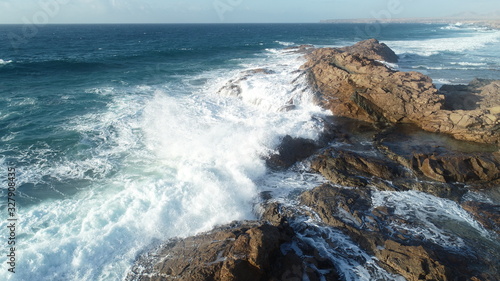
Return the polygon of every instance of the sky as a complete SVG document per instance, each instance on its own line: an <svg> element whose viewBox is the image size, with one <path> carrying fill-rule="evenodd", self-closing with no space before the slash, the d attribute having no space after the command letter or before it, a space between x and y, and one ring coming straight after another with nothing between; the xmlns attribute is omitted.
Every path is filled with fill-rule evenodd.
<svg viewBox="0 0 500 281"><path fill-rule="evenodd" d="M0 0L0 24L47 24L70 23L253 23L257 22L272 23L286 22L290 23L317 22L326 19L375 18L390 17L394 18L409 17L442 17L464 12L472 12L481 14L500 11L500 0L494 0L378 0L202 0L43 0Z"/></svg>

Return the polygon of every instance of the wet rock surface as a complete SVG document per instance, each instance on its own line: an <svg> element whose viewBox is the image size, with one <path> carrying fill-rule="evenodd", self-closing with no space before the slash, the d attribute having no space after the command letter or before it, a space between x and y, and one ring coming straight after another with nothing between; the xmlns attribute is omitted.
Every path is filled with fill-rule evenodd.
<svg viewBox="0 0 500 281"><path fill-rule="evenodd" d="M393 50L389 48L386 44L382 43L375 39L371 39L363 41L357 43L352 46L347 47L339 48L340 50L348 53L353 54L370 59L383 61L391 63L397 63L399 59Z"/></svg>
<svg viewBox="0 0 500 281"><path fill-rule="evenodd" d="M294 138L288 135L282 139L282 140L277 153L271 155L266 161L268 166L274 169L282 169L287 168L291 166L297 162L306 158L314 154L320 146L318 143L308 139L300 138Z"/></svg>
<svg viewBox="0 0 500 281"><path fill-rule="evenodd" d="M219 227L209 232L184 239L174 239L163 245L154 251L141 257L128 275L127 280L184 280L188 281L215 280L246 280L250 281L263 280L303 280L303 276L308 276L309 280L338 280L333 264L327 260L319 256L316 250L304 246L302 250L308 253L307 257L299 256L291 249L286 250L286 245L291 243L294 238L294 231L285 224L273 225L267 223L255 221L243 221Z"/></svg>

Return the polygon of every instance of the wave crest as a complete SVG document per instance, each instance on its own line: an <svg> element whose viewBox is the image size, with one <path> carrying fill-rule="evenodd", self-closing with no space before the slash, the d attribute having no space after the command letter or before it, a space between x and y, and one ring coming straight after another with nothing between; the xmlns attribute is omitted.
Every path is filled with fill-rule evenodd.
<svg viewBox="0 0 500 281"><path fill-rule="evenodd" d="M0 60L0 65L5 65L13 62L11 61L13 60L6 60L8 61L1 59Z"/></svg>

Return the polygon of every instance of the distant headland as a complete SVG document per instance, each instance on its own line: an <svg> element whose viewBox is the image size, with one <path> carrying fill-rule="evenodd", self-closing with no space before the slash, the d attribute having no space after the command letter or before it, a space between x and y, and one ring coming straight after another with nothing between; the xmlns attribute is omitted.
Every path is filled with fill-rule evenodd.
<svg viewBox="0 0 500 281"><path fill-rule="evenodd" d="M496 29L500 29L500 10L490 14L484 15L473 13L462 13L447 17L438 18L434 17L405 18L397 18L375 17L369 18L347 19L335 19L321 20L320 23L364 23L368 24L375 23L413 23L436 24L454 24L458 23L465 24L473 24L485 26Z"/></svg>

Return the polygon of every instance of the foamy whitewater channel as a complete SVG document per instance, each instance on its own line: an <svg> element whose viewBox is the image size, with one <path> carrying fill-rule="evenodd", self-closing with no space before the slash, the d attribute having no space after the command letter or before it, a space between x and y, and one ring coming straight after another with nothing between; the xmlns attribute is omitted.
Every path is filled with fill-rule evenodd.
<svg viewBox="0 0 500 281"><path fill-rule="evenodd" d="M500 42L500 30L478 29L473 26L460 27L465 33L458 38L454 37L434 39L397 41L385 41L397 54L411 53L423 56L430 56L438 54L442 52L456 52L462 53L483 48L488 45L495 44Z"/></svg>
<svg viewBox="0 0 500 281"><path fill-rule="evenodd" d="M15 274L0 273L3 280L90 280L122 280L139 253L158 241L177 236L183 237L211 229L215 225L237 220L254 218L253 207L259 192L271 188L276 189L310 188L318 183L289 173L273 174L272 180L262 181L268 174L263 158L275 149L284 135L316 139L322 128L311 116L327 114L312 103L312 95L306 88L304 78L296 71L304 61L296 53L271 50L256 59L243 61L240 70L229 72L218 70L203 73L198 77L186 77L184 85L141 86L89 89L87 91L113 97L106 111L77 117L63 129L76 131L81 137L81 145L91 157L77 156L49 165L39 160L24 170L18 169L18 184L43 182L47 177L92 181L91 187L63 200L46 200L26 208L19 208L17 265ZM254 74L242 84L242 97L221 96L217 91L230 80L239 77L241 71L262 67L271 70L270 74ZM51 151L28 151L19 162L27 161L32 157L42 157L52 152ZM294 111L280 111L291 99L297 107ZM1 170L8 170L4 159L0 159ZM6 255L0 257L0 264L6 264ZM208 81L197 87L193 81ZM294 185L289 185L288 177L293 177ZM0 227L6 229L6 223L2 220Z"/></svg>

